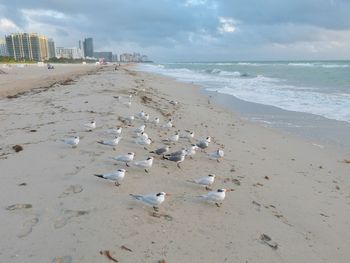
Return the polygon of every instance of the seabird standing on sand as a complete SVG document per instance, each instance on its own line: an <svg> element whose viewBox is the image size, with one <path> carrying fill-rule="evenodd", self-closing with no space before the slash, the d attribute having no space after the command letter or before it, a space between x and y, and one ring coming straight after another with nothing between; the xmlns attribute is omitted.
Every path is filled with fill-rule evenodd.
<svg viewBox="0 0 350 263"><path fill-rule="evenodd" d="M116 136L114 139L110 140L103 140L97 141L97 143L110 146L117 146L120 141L122 138L123 137Z"/></svg>
<svg viewBox="0 0 350 263"><path fill-rule="evenodd" d="M86 123L85 122L84 127L88 130L86 131L91 131L96 128L96 122L94 121L90 121L92 122Z"/></svg>
<svg viewBox="0 0 350 263"><path fill-rule="evenodd" d="M181 154L183 155L168 155L170 156L163 155L163 158L170 161L176 162L178 168L182 168L180 167L180 163L182 163L185 159L185 154Z"/></svg>
<svg viewBox="0 0 350 263"><path fill-rule="evenodd" d="M222 202L225 198L225 193L232 190L224 189L217 189L219 190L209 192L205 195L201 195L200 197L205 200L209 202L213 202L219 207L221 206Z"/></svg>
<svg viewBox="0 0 350 263"><path fill-rule="evenodd" d="M120 186L120 181L122 181L124 179L126 171L125 169L119 169L117 170L109 173L101 174L94 174L94 176L98 176L97 177L109 180L114 181L116 186Z"/></svg>
<svg viewBox="0 0 350 263"><path fill-rule="evenodd" d="M171 194L163 192L158 192L160 193L152 193L144 195L137 195L131 194L129 195L136 199L145 203L146 204L151 205L156 212L160 211L159 210L158 206L165 200L165 196L169 196Z"/></svg>
<svg viewBox="0 0 350 263"><path fill-rule="evenodd" d="M150 152L150 153L154 153L158 155L162 155L167 153L170 149L172 147L168 146L164 146L166 147L162 147Z"/></svg>
<svg viewBox="0 0 350 263"><path fill-rule="evenodd" d="M195 183L197 184L206 186L207 191L208 190L212 190L208 187L213 184L215 180L215 174L210 174L207 176L192 180L188 180L188 182Z"/></svg>
<svg viewBox="0 0 350 263"><path fill-rule="evenodd" d="M134 161L132 164L132 165L145 170L146 173L150 172L147 170L150 169L152 167L154 158L152 157L148 157L147 159L139 161ZM129 166L128 163L127 166Z"/></svg>
<svg viewBox="0 0 350 263"><path fill-rule="evenodd" d="M224 156L224 151L220 149L217 150L217 151L210 153L209 154L209 158L218 161L216 162L220 162L220 158L221 160Z"/></svg>
<svg viewBox="0 0 350 263"><path fill-rule="evenodd" d="M76 137L61 139L61 141L68 145L72 146L72 148L75 148L78 144L80 140L79 136L74 136Z"/></svg>
<svg viewBox="0 0 350 263"><path fill-rule="evenodd" d="M211 141L211 137L209 136L207 137L206 138L206 139L198 141L196 145L200 148L202 149L206 149L209 145L209 144Z"/></svg>
<svg viewBox="0 0 350 263"><path fill-rule="evenodd" d="M112 157L112 159L120 162L125 162L127 166L129 162L133 161L135 154L134 152L130 152L128 153L123 155L119 155L114 157Z"/></svg>

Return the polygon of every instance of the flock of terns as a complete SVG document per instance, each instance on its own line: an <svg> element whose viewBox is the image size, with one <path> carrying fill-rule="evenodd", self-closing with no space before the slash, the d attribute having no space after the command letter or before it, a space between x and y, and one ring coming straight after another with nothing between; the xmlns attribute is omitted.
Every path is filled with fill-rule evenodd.
<svg viewBox="0 0 350 263"><path fill-rule="evenodd" d="M166 160L176 163L178 168L181 168L180 164L184 161L186 157L191 158L195 155L197 150L201 149L203 151L208 148L211 141L211 137L207 137L192 144L188 147L174 152L170 152L171 146L175 144L181 139L187 139L190 143L194 138L194 131L185 130L184 134L181 134L177 131L169 137L162 140L163 146L148 153L159 156ZM160 119L157 117L152 120L146 112L142 111L133 116L119 117L119 121L128 126L133 126L137 120L143 124L138 127L132 129L132 135L135 144L142 146L147 150L147 146L154 142L150 139L146 132L146 125L149 126L159 127L163 129L169 129L174 127L172 118L162 125L160 123ZM118 155L110 158L119 163L124 163L128 168L130 166L142 169L148 173L153 164L154 156L150 156L145 159L136 161L134 152L129 152L124 154ZM152 206L155 211L159 211L158 206L164 201L166 196L170 195L169 193L161 192L142 195L129 194L134 198L141 201L146 204ZM206 201L214 203L219 207L225 198L225 194L230 189L218 189L215 191L211 191L206 194L199 197ZM96 142L107 146L116 147L122 139L122 127L106 129L106 133L113 135L113 139L102 140ZM115 182L115 186L120 186L121 182L124 178L126 173L126 169L119 169L109 173L99 174L95 174L95 176ZM211 190L210 187L215 181L215 174L210 174L207 176L187 181L200 185L205 186L207 190ZM208 154L208 157L219 162L224 156L224 152L221 148ZM80 140L79 136L62 139L61 141L74 148L79 144ZM92 131L97 128L96 121L92 121L84 124L85 131ZM171 104L176 105L177 102L170 101ZM119 99L120 97L115 97Z"/></svg>

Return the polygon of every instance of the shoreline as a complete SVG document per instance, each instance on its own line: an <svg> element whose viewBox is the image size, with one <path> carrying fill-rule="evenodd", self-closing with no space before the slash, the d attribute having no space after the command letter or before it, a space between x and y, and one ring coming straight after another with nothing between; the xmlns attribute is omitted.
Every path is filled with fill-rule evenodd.
<svg viewBox="0 0 350 263"><path fill-rule="evenodd" d="M101 251L108 250L119 262L181 262L185 261L204 262L250 262L273 263L302 261L315 262L347 262L350 256L346 241L350 238L348 193L350 189L349 164L341 162L349 157L329 149L316 147L295 138L241 119L225 107L212 103L208 104L208 97L202 94L198 86L178 82L168 77L126 69L115 71L108 67L97 74L83 76L68 85L58 85L39 93L28 93L14 99L0 98L1 143L0 148L2 179L0 198L0 214L2 238L0 242L2 258L7 262L59 262L67 258L74 262L109 262ZM212 135L213 141L206 152L224 148L226 157L220 162L210 160L205 152L198 151L192 159L186 158L179 170L174 163L156 157L149 173L111 161L110 157L133 150L139 160L149 155L149 151L162 145L161 140L180 130L195 130L195 141ZM171 116L176 127L166 130L148 123L146 131L155 142L146 150L133 142L132 129L143 124L138 119L132 127L123 126L122 141L113 149L95 141L108 138L105 129L121 125L117 117L135 114L143 109L152 117L160 117L162 125ZM197 196L207 193L205 189L186 181L215 172L217 179L212 188L235 189L228 193L221 207L203 202ZM141 194L157 191L171 192L171 196L161 205L159 215L154 215L153 209L130 198L129 194ZM97 178L92 174L108 172L119 167L129 171L119 187L110 182ZM63 144L60 139L79 134L81 141L75 150ZM92 132L85 131L82 124L95 119L98 127ZM116 100L113 96L126 96L134 93L130 106ZM31 207L10 211L5 208L15 204L30 204ZM172 152L191 144L186 139L173 145ZM16 144L23 145L23 151L16 153L11 147ZM260 238L265 235L272 238L272 242L265 242ZM169 104L171 100L179 101L178 105ZM268 243L279 245L274 249Z"/></svg>
<svg viewBox="0 0 350 263"><path fill-rule="evenodd" d="M350 142L347 135L350 133L350 123L342 121L331 119L318 115L310 113L293 111L282 109L277 107L243 100L232 95L211 91L212 87L199 83L179 80L175 77L156 72L148 71L141 69L136 69L139 71L154 74L172 79L181 83L189 83L195 85L200 89L200 93L208 97L209 99L236 114L242 119L279 132L283 134L290 135L309 143L322 147L326 147L346 154L350 154Z"/></svg>
<svg viewBox="0 0 350 263"><path fill-rule="evenodd" d="M207 96L215 102L239 115L239 117L246 121L251 122L266 128L271 129L286 135L291 136L311 144L329 148L346 154L350 154L350 142L347 137L350 133L350 124L344 121L332 120L318 115L302 112L289 111L273 106L250 102L239 99L231 95L218 93L211 91L207 91L204 87L200 87L201 93Z"/></svg>

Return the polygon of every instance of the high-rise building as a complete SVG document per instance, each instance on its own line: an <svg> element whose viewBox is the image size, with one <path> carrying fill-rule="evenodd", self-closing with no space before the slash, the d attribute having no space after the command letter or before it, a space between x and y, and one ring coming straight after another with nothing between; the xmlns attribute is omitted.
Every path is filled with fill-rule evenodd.
<svg viewBox="0 0 350 263"><path fill-rule="evenodd" d="M53 40L54 39L48 39L48 58L52 58L56 57L56 51L55 44Z"/></svg>
<svg viewBox="0 0 350 263"><path fill-rule="evenodd" d="M40 37L36 34L32 33L17 33L15 34L8 35L4 38L6 38L6 44L8 49L9 55L17 60L26 59L28 60L41 61L47 57L47 44L45 45L45 37ZM45 51L45 47L46 45L46 54ZM40 51L42 47L43 51Z"/></svg>
<svg viewBox="0 0 350 263"><path fill-rule="evenodd" d="M0 56L9 56L6 43L4 39L3 41L1 38L0 43Z"/></svg>
<svg viewBox="0 0 350 263"><path fill-rule="evenodd" d="M57 47L56 50L57 58L61 58L76 59L81 59L82 57L81 49L74 47L75 48L71 48Z"/></svg>
<svg viewBox="0 0 350 263"><path fill-rule="evenodd" d="M93 57L94 55L93 42L93 38L85 38L83 42L83 46L84 54L85 57Z"/></svg>
<svg viewBox="0 0 350 263"><path fill-rule="evenodd" d="M39 36L40 53L41 59L42 60L46 60L50 57L49 56L48 39L44 36Z"/></svg>

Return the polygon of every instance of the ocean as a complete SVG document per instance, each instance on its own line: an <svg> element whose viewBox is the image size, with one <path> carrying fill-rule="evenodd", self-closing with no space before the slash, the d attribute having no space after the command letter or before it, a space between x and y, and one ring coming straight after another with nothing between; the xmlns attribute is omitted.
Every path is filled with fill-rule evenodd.
<svg viewBox="0 0 350 263"><path fill-rule="evenodd" d="M265 61L251 62L208 62L147 64L140 65L140 70L151 72L173 77L180 81L194 83L200 85L204 92L237 112L244 118L261 123L266 126L279 129L330 144L336 144L342 146L348 143L350 149L350 143L348 137L350 130L350 61Z"/></svg>

